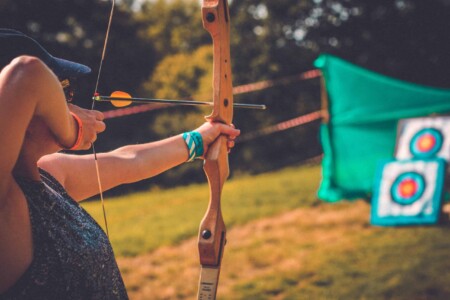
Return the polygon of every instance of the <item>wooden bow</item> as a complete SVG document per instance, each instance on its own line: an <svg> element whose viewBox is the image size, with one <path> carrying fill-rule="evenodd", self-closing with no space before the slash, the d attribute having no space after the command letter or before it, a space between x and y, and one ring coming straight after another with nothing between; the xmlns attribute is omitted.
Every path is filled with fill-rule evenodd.
<svg viewBox="0 0 450 300"><path fill-rule="evenodd" d="M201 270L198 293L198 300L215 299L224 247L226 242L226 230L221 211L221 195L223 186L229 174L227 137L221 135L209 148L204 161L204 170L209 182L210 192L210 197L208 209L200 225L198 242ZM213 112L205 118L210 121L231 124L233 116L233 104L232 81L229 38L230 34L230 20L227 0L203 0L202 7L202 14L203 26L211 35L213 42Z"/></svg>
<svg viewBox="0 0 450 300"><path fill-rule="evenodd" d="M214 143L210 145L204 161L204 170L210 186L210 197L208 209L200 225L198 243L201 268L198 295L198 300L212 300L216 298L217 287L224 247L226 242L226 231L221 211L221 195L223 186L229 174L227 136L219 136ZM213 42L213 111L206 119L213 122L219 122L230 125L233 117L233 100L229 37L230 31L229 13L227 0L203 0L202 7L202 14L203 26L211 35ZM100 98L97 91L114 9L114 0L112 0L112 6L103 49L93 100ZM97 173L99 184L100 196L102 191L97 160L94 151ZM104 216L106 225L106 214Z"/></svg>

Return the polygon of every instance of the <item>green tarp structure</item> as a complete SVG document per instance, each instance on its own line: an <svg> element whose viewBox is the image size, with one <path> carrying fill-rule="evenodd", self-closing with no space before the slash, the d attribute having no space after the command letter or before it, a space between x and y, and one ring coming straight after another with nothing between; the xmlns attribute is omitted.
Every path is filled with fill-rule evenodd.
<svg viewBox="0 0 450 300"><path fill-rule="evenodd" d="M450 90L417 85L382 75L357 66L334 56L328 55L322 55L314 62L315 66L321 70L324 77L327 95L329 121L321 125L321 141L324 153L322 164L322 180L318 193L318 197L323 200L333 202L345 199L369 198L372 191L376 166L380 160L392 158L394 154L397 129L397 124L400 119L446 113L450 112Z"/></svg>

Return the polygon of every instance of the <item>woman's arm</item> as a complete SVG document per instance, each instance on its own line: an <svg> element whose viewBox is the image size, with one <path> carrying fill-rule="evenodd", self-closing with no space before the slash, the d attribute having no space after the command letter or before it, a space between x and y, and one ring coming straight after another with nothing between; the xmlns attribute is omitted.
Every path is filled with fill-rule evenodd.
<svg viewBox="0 0 450 300"><path fill-rule="evenodd" d="M30 57L21 57L14 60L0 72L0 143L2 148L0 159L0 294L8 289L25 271L32 261L32 241L30 219L25 197L12 176L18 171L20 176L32 176L33 168L36 174L36 165L33 157L37 148L32 147L26 151L31 157L24 154L24 142L29 140L30 130L39 130L29 125L33 122L46 124L52 134L61 144L68 145L74 141L76 133L75 126L68 112L63 92L56 77L40 60ZM55 148L54 144L49 150Z"/></svg>
<svg viewBox="0 0 450 300"><path fill-rule="evenodd" d="M23 56L15 59L0 72L0 129L0 143L2 147L2 156L0 160L0 205L12 183L12 171L17 162L28 126L33 118L38 118L45 122L51 132L62 145L69 145L74 142L76 135L75 125L69 114L62 89L55 75L38 58Z"/></svg>
<svg viewBox="0 0 450 300"><path fill-rule="evenodd" d="M185 162L188 158L188 151L185 142L180 134L160 141L138 145L125 146L111 152L97 154L103 191L122 184L135 182L152 177ZM54 154L42 158L39 162L39 166L53 174L59 174L57 178L63 185L71 196L78 201L82 200L99 193L94 159L92 155L80 156L76 155ZM216 123L206 123L196 130L202 135L205 153L212 142L221 134L230 136L229 148L234 145L233 139L239 134L239 130L227 125Z"/></svg>

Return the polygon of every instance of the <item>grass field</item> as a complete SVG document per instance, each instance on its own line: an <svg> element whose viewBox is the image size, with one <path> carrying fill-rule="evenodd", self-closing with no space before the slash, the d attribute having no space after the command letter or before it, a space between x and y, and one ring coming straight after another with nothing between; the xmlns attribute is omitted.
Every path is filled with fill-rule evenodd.
<svg viewBox="0 0 450 300"><path fill-rule="evenodd" d="M318 201L315 195L320 179L320 168L316 166L302 166L257 176L232 179L226 183L223 195L223 212L228 231L219 287L218 299L450 299L450 252L449 226L391 228L371 227L368 221L370 208L364 201L329 204ZM195 299L199 271L196 238L199 223L207 206L208 192L207 184L180 188L140 193L113 199L106 199L110 235L127 288L131 299ZM102 225L99 202L91 202L84 205Z"/></svg>

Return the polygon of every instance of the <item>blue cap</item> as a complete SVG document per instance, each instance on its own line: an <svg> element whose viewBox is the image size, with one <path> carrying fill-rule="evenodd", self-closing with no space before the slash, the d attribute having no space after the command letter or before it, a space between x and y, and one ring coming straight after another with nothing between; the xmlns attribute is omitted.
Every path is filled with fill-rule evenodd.
<svg viewBox="0 0 450 300"><path fill-rule="evenodd" d="M39 43L21 32L11 29L0 28L0 61L2 64L0 68L3 67L16 57L22 55L27 55L34 56L40 59L61 79L78 77L81 75L87 74L91 72L90 68L84 65L52 56L52 55L45 50Z"/></svg>

